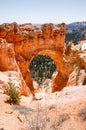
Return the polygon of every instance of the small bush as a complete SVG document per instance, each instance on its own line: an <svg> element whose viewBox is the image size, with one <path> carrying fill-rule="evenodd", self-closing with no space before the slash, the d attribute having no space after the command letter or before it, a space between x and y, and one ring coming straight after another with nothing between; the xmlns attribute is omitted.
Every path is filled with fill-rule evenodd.
<svg viewBox="0 0 86 130"><path fill-rule="evenodd" d="M7 85L7 92L9 96L8 102L14 104L19 104L21 97L20 99L20 94L19 93L16 89L15 85L10 79Z"/></svg>
<svg viewBox="0 0 86 130"><path fill-rule="evenodd" d="M86 85L86 78L85 76L83 83L83 85Z"/></svg>

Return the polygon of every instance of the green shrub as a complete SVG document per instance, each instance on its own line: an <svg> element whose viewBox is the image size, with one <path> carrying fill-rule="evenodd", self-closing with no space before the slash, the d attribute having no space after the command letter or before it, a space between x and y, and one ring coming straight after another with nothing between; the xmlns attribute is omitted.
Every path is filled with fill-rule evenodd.
<svg viewBox="0 0 86 130"><path fill-rule="evenodd" d="M83 81L83 85L86 85L86 76Z"/></svg>
<svg viewBox="0 0 86 130"><path fill-rule="evenodd" d="M7 93L9 96L8 102L12 104L19 104L21 97L20 99L20 94L19 93L16 89L15 85L10 79L7 85Z"/></svg>

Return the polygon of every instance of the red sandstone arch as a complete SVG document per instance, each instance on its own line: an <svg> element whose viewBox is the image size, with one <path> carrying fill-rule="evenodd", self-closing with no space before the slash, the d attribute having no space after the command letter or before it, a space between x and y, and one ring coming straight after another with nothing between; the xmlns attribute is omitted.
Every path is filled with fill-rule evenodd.
<svg viewBox="0 0 86 130"><path fill-rule="evenodd" d="M64 71L64 67L66 66L63 66L63 55L60 55L62 54L56 51L48 50L41 50L43 51L39 51L36 55L47 55L48 56L55 62L58 73L59 74L54 77L52 77L53 84L52 87L52 92L59 91L66 85L68 79L65 74ZM29 64L29 66L31 62L35 56L33 57L32 57L30 62ZM30 82L31 84L31 81ZM33 90L34 92L34 89Z"/></svg>
<svg viewBox="0 0 86 130"><path fill-rule="evenodd" d="M38 55L46 55L50 57L50 58L57 64L55 65L60 64L60 60L57 59L61 59L61 55L58 53L52 50L42 50L38 52L37 53L37 54L32 57L29 63L29 66L35 56Z"/></svg>
<svg viewBox="0 0 86 130"><path fill-rule="evenodd" d="M31 59L28 67L28 69L33 59L36 55L46 55L48 56L55 62L56 66L56 71L60 71L59 70L61 66L61 60L62 62L61 54L57 53L56 51L48 50L41 50L43 51L39 51L35 56L34 55ZM57 70L57 68L58 68L58 69Z"/></svg>
<svg viewBox="0 0 86 130"><path fill-rule="evenodd" d="M64 23L57 25L59 26L55 26L52 24L43 24L40 28L36 27L31 24L17 25L17 23L14 23L10 24L4 24L0 25L0 38L4 38L9 44L10 42L13 44L15 53L15 58L16 60L21 73L22 73L23 78L25 81L27 85L30 89L33 95L35 91L33 86L33 82L31 76L29 71L28 73L28 68L33 57L38 54L45 54L51 57L56 64L58 69L58 75L52 79L53 81L52 92L59 90L61 90L65 85L66 87L67 79L68 79L67 76L65 69L65 65L63 61L63 57L65 38L66 25ZM23 91L21 92L25 95L26 95ZM6 68L9 68L7 65Z"/></svg>

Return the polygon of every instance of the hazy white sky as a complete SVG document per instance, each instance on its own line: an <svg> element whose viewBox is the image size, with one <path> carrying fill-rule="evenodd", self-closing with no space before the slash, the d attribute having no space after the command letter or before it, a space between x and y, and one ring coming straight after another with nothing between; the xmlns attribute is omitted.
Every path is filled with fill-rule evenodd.
<svg viewBox="0 0 86 130"><path fill-rule="evenodd" d="M86 21L86 0L0 0L0 24L5 22L9 22L10 23L16 21L14 22L21 23L44 23L46 22L59 23L63 22L68 23L79 21Z"/></svg>

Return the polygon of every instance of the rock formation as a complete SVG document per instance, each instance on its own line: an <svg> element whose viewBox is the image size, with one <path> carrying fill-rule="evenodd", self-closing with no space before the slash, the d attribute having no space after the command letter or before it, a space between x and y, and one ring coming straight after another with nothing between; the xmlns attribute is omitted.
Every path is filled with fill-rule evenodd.
<svg viewBox="0 0 86 130"><path fill-rule="evenodd" d="M23 85L21 94L28 95L26 94L31 92L34 96L35 90L33 84L33 80L29 71L29 69L28 69L31 62L34 57L39 54L42 55L44 54L50 56L56 64L57 69L58 73L56 76L52 77L52 81L53 83L52 88L52 92L59 91L68 84L70 84L69 76L72 71L73 73L74 68L74 64L78 61L75 60L77 56L77 60L78 58L82 64L82 67L84 64L84 69L86 69L86 66L84 61L83 58L80 58L83 54L80 53L80 47L79 45L75 46L75 47L70 44L66 47L65 44L65 36L66 26L64 23L57 25L59 26L54 26L52 23L46 24L41 25L43 26L34 26L31 24L26 24L18 25L16 22L9 24L8 23L0 25L0 71L15 71L19 72L21 76L19 77L22 77L24 82ZM26 84L28 87L28 92L25 92L26 88ZM74 48L79 48L77 49L74 50ZM72 47L73 49L70 48ZM76 50L77 50L77 54L76 51ZM72 84L75 85L77 84ZM30 88L30 92L29 90Z"/></svg>
<svg viewBox="0 0 86 130"><path fill-rule="evenodd" d="M16 66L14 60L13 62L14 58L15 57L17 64L22 75L27 85L34 94L35 89L34 91L33 82L30 73L28 70L30 63L34 56L38 54L45 54L47 51L47 55L49 55L56 63L58 70L59 74L56 79L60 78L64 79L64 76L62 75L63 71L62 67L63 67L62 57L63 57L65 37L66 26L64 23L57 25L59 26L54 26L52 23L48 24L44 24L40 27L33 26L32 24L28 24L18 25L18 24L14 22L15 23L9 24L8 23L0 25L0 38L2 38L3 45L4 44L6 44L4 48L4 52L6 53L1 53L0 56L0 71L12 70L16 70ZM62 85L62 87L58 86L58 84L57 84L53 86L54 90L54 91L59 90L65 86L66 85ZM10 55L10 50L6 49L9 47L7 46L13 46L10 48L14 48L14 51L12 55ZM0 51L2 52L3 48L2 46ZM60 81L59 84L61 84ZM6 40L3 40L4 39Z"/></svg>
<svg viewBox="0 0 86 130"><path fill-rule="evenodd" d="M71 69L70 72L69 78L68 79L67 86L72 86L76 85L77 86L82 85L86 85L86 81L84 84L84 82L86 78L86 51L85 50L81 50L82 45L85 43L86 43L86 41L81 41L76 45L74 46L73 44L69 44L66 49L65 53L66 55L65 54L65 58L67 61L68 66L69 64L69 69Z"/></svg>
<svg viewBox="0 0 86 130"><path fill-rule="evenodd" d="M71 41L66 47L65 42L65 36L66 26L64 23L57 26L55 26L52 24L44 24L39 27L34 26L30 24L17 25L17 23L13 23L11 24L4 24L0 25L0 93L4 93L6 83L11 79L15 86L19 91L21 95L25 95L28 97L22 96L21 96L21 100L20 105L11 105L5 102L8 98L8 95L0 94L0 129L13 129L11 130L20 129L46 129L53 130L57 129L62 130L60 129L69 130L86 130L86 73L86 50L81 50L82 46L86 41L80 41L79 45L74 45ZM40 87L38 90L36 82L34 83L30 73L29 68L31 62L36 55L48 55L55 62L56 66L56 72L53 74L52 79L48 79L43 83L43 91L40 91ZM42 99L40 100L33 100L33 95L35 95L35 99ZM46 90L45 86L47 84L48 88ZM56 92L54 91L62 91L60 92ZM54 94L50 91L55 92ZM36 84L35 86L34 88L34 84ZM27 95L32 95L28 96Z"/></svg>
<svg viewBox="0 0 86 130"><path fill-rule="evenodd" d="M14 48L12 43L10 44L7 43L5 39L0 39L0 85L1 85L0 89L4 87L5 83L6 83L10 80L14 81L16 87L20 92L21 94L28 95L30 91L28 87L27 89L27 86L23 78L19 68L16 61L15 56Z"/></svg>

